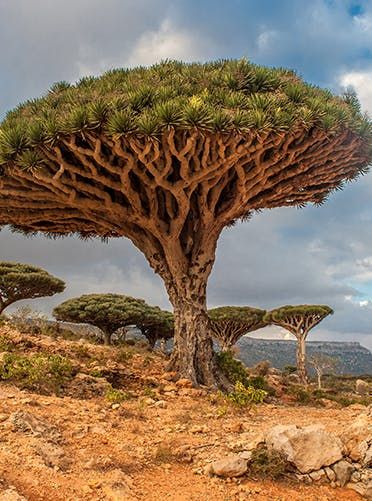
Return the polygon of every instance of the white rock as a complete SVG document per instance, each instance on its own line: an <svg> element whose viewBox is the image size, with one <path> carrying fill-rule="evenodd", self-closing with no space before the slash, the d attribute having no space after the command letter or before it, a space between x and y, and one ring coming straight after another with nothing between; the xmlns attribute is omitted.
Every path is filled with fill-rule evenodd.
<svg viewBox="0 0 372 501"><path fill-rule="evenodd" d="M247 464L247 460L243 459L238 455L232 455L214 462L209 465L209 472L221 477L229 478L234 477L238 477L244 475L248 468Z"/></svg>
<svg viewBox="0 0 372 501"><path fill-rule="evenodd" d="M324 468L324 469L328 478L330 482L332 482L336 481L336 476L335 472L328 466Z"/></svg>
<svg viewBox="0 0 372 501"><path fill-rule="evenodd" d="M318 470L324 466L328 466L342 459L342 443L336 436L326 431L322 425L313 425L301 428L294 425L278 425L271 429L266 436L266 443L268 448L283 454L289 462L293 463L301 473L307 473Z"/></svg>
<svg viewBox="0 0 372 501"><path fill-rule="evenodd" d="M309 474L309 475L313 481L319 481L326 478L327 477L325 472L323 469L319 469L321 470L314 471L310 473Z"/></svg>
<svg viewBox="0 0 372 501"><path fill-rule="evenodd" d="M356 392L361 395L368 395L370 391L370 387L369 383L363 380L359 379L356 382Z"/></svg>
<svg viewBox="0 0 372 501"><path fill-rule="evenodd" d="M372 418L366 414L360 414L344 432L340 437L345 446L347 455L354 461L359 461L363 463L363 461L368 451L368 445L372 440Z"/></svg>

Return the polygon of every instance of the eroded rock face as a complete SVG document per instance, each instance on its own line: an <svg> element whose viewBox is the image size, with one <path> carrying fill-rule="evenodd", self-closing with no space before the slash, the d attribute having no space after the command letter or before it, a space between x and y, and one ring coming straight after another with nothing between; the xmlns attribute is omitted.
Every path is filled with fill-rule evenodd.
<svg viewBox="0 0 372 501"><path fill-rule="evenodd" d="M359 461L363 463L366 462L366 456L369 463L371 454L368 450L372 444L372 417L367 414L360 414L345 432L340 436L346 450L346 455L350 457L354 461Z"/></svg>
<svg viewBox="0 0 372 501"><path fill-rule="evenodd" d="M266 436L266 444L268 448L283 454L290 463L294 464L301 473L307 473L318 470L324 466L328 466L342 459L342 443L337 437L329 433L320 425L313 425L301 428L294 425L278 425L270 430Z"/></svg>
<svg viewBox="0 0 372 501"><path fill-rule="evenodd" d="M58 429L53 425L52 425L45 420L28 412L24 411L17 411L11 415L11 422L14 430L19 431L25 433L31 433L37 437L42 437L44 440L56 443L58 443L62 440L62 436Z"/></svg>
<svg viewBox="0 0 372 501"><path fill-rule="evenodd" d="M214 462L210 464L208 469L208 473L227 478L228 477L237 477L241 476L245 474L248 468L246 459L244 459L238 455L232 455Z"/></svg>

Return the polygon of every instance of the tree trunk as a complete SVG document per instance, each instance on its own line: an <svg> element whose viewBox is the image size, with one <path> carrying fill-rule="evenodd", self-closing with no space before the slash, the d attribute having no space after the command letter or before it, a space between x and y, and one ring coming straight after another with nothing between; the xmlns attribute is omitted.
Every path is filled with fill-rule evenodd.
<svg viewBox="0 0 372 501"><path fill-rule="evenodd" d="M170 370L176 371L181 378L186 378L192 381L194 386L203 385L214 388L229 388L228 381L220 371L217 364L215 354L213 348L213 340L209 326L209 322L207 314L206 297L205 291L206 287L206 280L205 283L199 282L200 287L196 289L193 287L184 283L183 290L177 294L171 293L170 298L174 307L175 326L174 347L169 366Z"/></svg>
<svg viewBox="0 0 372 501"><path fill-rule="evenodd" d="M318 388L318 390L322 390L321 377L322 376L320 372L317 372Z"/></svg>
<svg viewBox="0 0 372 501"><path fill-rule="evenodd" d="M306 335L299 334L297 338L297 366L298 374L300 378L302 384L306 385L308 381L307 382L306 359Z"/></svg>

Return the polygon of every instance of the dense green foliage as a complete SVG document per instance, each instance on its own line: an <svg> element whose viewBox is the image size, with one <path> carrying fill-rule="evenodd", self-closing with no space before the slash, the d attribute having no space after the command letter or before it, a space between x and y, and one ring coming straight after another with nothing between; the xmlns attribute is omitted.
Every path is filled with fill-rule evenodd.
<svg viewBox="0 0 372 501"><path fill-rule="evenodd" d="M51 275L44 270L31 265L11 262L0 262L0 313L8 306L19 300L27 299L31 299L53 295L64 291L65 287L65 283L61 280Z"/></svg>
<svg viewBox="0 0 372 501"><path fill-rule="evenodd" d="M50 391L58 393L62 385L73 376L73 368L71 363L67 358L57 355L34 354L29 356L13 353L5 353L0 363L0 380L12 381L25 388L49 393Z"/></svg>
<svg viewBox="0 0 372 501"><path fill-rule="evenodd" d="M15 160L24 168L34 168L43 164L43 156L38 153L38 145L52 143L63 136L95 130L102 130L107 136L134 134L154 136L170 126L190 128L196 127L216 131L282 131L298 126L308 128L315 125L331 134L345 127L365 138L370 147L372 135L371 121L361 113L357 99L351 93L341 97L333 96L331 92L305 83L292 71L258 66L246 60L221 60L204 64L196 63L190 64L174 61L166 61L148 68L120 69L112 70L99 77L85 77L73 85L66 82L55 83L45 97L28 101L9 113L1 125L0 132L0 164Z"/></svg>
<svg viewBox="0 0 372 501"><path fill-rule="evenodd" d="M208 315L210 319L214 322L223 322L225 321L233 323L233 322L240 323L244 324L248 326L261 324L266 311L261 309L244 306L222 306L224 307L219 307L208 310Z"/></svg>
<svg viewBox="0 0 372 501"><path fill-rule="evenodd" d="M228 393L226 397L230 402L239 407L250 407L254 404L262 403L267 395L266 391L261 389L257 389L252 386L246 386L241 382L237 381L234 386L234 390Z"/></svg>
<svg viewBox="0 0 372 501"><path fill-rule="evenodd" d="M225 375L229 381L233 384L240 382L247 387L249 384L249 377L246 369L244 365L241 361L237 360L230 351L222 351L216 354L217 362L220 369Z"/></svg>
<svg viewBox="0 0 372 501"><path fill-rule="evenodd" d="M103 331L111 334L121 327L135 324L139 321L146 311L148 306L144 300L116 294L90 294L70 299L57 306L52 312L57 320L81 323L88 323L98 327Z"/></svg>
<svg viewBox="0 0 372 501"><path fill-rule="evenodd" d="M333 309L326 305L287 305L276 309L274 309L266 313L264 320L268 323L274 323L284 321L290 321L296 317L301 318L314 317L318 317L322 319L331 314L333 314Z"/></svg>

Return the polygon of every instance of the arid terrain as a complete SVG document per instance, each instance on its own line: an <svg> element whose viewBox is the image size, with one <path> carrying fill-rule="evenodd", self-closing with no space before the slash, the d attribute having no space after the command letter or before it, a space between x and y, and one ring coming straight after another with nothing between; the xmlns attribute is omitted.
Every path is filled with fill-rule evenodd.
<svg viewBox="0 0 372 501"><path fill-rule="evenodd" d="M344 408L334 405L327 407L304 406L294 403L284 403L278 399L259 405L249 411L228 407L218 395L172 382L170 373L165 372L165 355L148 352L145 347L129 346L124 348L108 347L39 335L29 336L3 327L0 333L2 344L0 356L4 360L4 352L45 356L58 354L70 361L69 376L60 380L57 387L47 374L44 381L35 379L16 384L12 379L0 381L0 500L56 501L61 500L171 500L175 501L290 500L332 500L351 501L363 498L352 490L321 485L304 485L285 477L272 481L249 475L236 479L223 479L208 476L204 469L210 461L244 449L244 445L275 424L292 424L303 425L322 423L326 429L339 434L360 413L363 406L356 404Z"/></svg>

